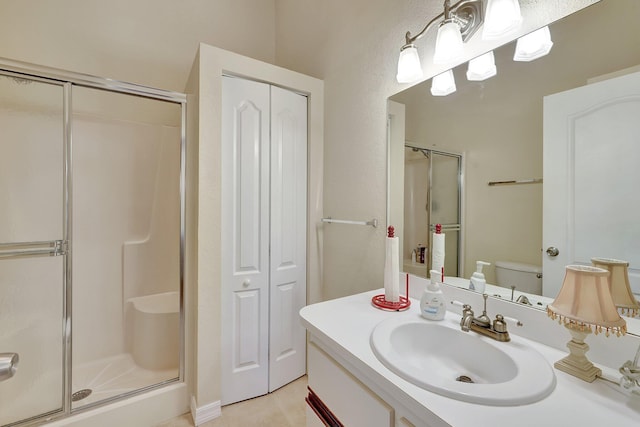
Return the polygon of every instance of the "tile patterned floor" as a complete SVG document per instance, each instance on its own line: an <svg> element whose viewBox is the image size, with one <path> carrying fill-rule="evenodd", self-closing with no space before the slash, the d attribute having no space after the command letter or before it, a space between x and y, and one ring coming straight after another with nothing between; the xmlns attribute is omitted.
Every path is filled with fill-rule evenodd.
<svg viewBox="0 0 640 427"><path fill-rule="evenodd" d="M306 423L306 412L304 399L306 395L307 377L303 377L267 395L223 407L221 417L201 425L200 427L304 427ZM162 424L157 427L190 427L194 425L190 414L186 414Z"/></svg>

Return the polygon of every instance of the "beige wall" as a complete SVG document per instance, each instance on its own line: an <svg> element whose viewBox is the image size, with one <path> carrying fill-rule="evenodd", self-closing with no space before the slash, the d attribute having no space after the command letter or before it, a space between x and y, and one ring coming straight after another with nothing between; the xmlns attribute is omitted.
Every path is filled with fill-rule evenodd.
<svg viewBox="0 0 640 427"><path fill-rule="evenodd" d="M275 0L191 0L169 1L147 0L3 0L0 4L0 57L17 60L171 90L183 91L200 42L204 42L273 64L275 57Z"/></svg>
<svg viewBox="0 0 640 427"><path fill-rule="evenodd" d="M357 0L346 2L335 0L320 2L309 0L277 0L277 56L280 65L319 76L325 80L325 125L324 214L335 218L361 220L378 219L381 225L377 228L336 224L324 225L324 297L331 298L382 287L383 245L386 222L386 98L406 87L395 82L397 56L407 30L418 32L428 20L441 13L442 1L436 0L427 2L415 0L399 2ZM533 0L520 0L527 23L518 34L523 34L595 1L588 0L556 2L548 8L532 10L541 3ZM475 38L465 47L467 59L503 43L501 39L493 44L480 42ZM430 35L417 43L422 58L430 57ZM427 77L444 70L423 63ZM325 33L312 29L318 26L325 26ZM303 33L304 26L311 26L312 30ZM484 159L478 159L478 168Z"/></svg>

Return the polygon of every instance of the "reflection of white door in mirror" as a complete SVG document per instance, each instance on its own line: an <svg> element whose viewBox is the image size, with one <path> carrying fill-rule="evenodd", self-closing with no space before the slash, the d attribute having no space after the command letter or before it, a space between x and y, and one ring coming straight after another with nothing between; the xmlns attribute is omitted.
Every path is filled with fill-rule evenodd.
<svg viewBox="0 0 640 427"><path fill-rule="evenodd" d="M388 100L387 145L387 162L387 226L394 225L396 236L403 236L404 230L403 216L404 202L404 152L405 130L405 105ZM401 260L411 256L403 254L403 247L401 243L399 256Z"/></svg>
<svg viewBox="0 0 640 427"><path fill-rule="evenodd" d="M638 215L640 204L637 187L640 181L640 134L637 129L637 122L640 115L640 71L545 97L544 101L543 196L543 248L556 247L560 250L557 256L543 255L543 295L553 297L559 292L567 264L590 264L591 257L604 257L625 260L630 263L629 273L632 290L636 295L640 294L640 222Z"/></svg>

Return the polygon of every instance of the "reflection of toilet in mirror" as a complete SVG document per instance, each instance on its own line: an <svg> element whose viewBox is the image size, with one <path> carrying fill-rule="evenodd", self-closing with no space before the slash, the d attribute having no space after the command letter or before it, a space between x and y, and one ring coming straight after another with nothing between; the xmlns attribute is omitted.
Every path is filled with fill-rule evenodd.
<svg viewBox="0 0 640 427"><path fill-rule="evenodd" d="M542 295L542 268L539 266L517 262L505 261L496 261L495 264L497 284L502 287L509 288L514 285L517 291L538 295Z"/></svg>

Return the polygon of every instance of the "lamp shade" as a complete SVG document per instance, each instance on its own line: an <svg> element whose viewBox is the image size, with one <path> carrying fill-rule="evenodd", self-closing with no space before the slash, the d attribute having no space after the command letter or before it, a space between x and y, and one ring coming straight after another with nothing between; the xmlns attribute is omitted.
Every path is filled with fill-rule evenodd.
<svg viewBox="0 0 640 427"><path fill-rule="evenodd" d="M433 96L445 96L455 92L457 90L454 76L452 70L449 70L433 77L432 81L431 92Z"/></svg>
<svg viewBox="0 0 640 427"><path fill-rule="evenodd" d="M569 329L585 330L594 328L596 334L604 330L607 336L611 333L618 335L626 333L626 322L620 316L613 302L608 282L609 271L592 266L576 265L570 265L566 267L566 272L562 286L557 297L547 308L547 312L552 319L559 318Z"/></svg>
<svg viewBox="0 0 640 427"><path fill-rule="evenodd" d="M490 51L469 61L467 73L467 79L471 81L480 81L485 80L497 74L497 70L493 51Z"/></svg>
<svg viewBox="0 0 640 427"><path fill-rule="evenodd" d="M436 40L434 56L433 60L435 64L448 64L458 59L462 56L463 48L463 42L459 25L450 20L448 21L444 21L439 26Z"/></svg>
<svg viewBox="0 0 640 427"><path fill-rule="evenodd" d="M615 306L622 310L623 314L635 317L640 309L640 305L631 291L628 273L629 262L621 260L606 258L592 258L591 262L596 267L608 270L610 274L609 279L609 284L612 297Z"/></svg>
<svg viewBox="0 0 640 427"><path fill-rule="evenodd" d="M522 17L518 0L489 0L487 4L483 30L482 38L486 40L499 38L520 27L522 21Z"/></svg>
<svg viewBox="0 0 640 427"><path fill-rule="evenodd" d="M549 27L547 26L519 38L517 41L513 61L522 61L526 62L531 61L546 55L549 53L553 45L550 34Z"/></svg>
<svg viewBox="0 0 640 427"><path fill-rule="evenodd" d="M405 45L401 50L398 63L397 75L396 78L399 83L412 83L419 80L423 77L423 73L417 49L413 44Z"/></svg>

